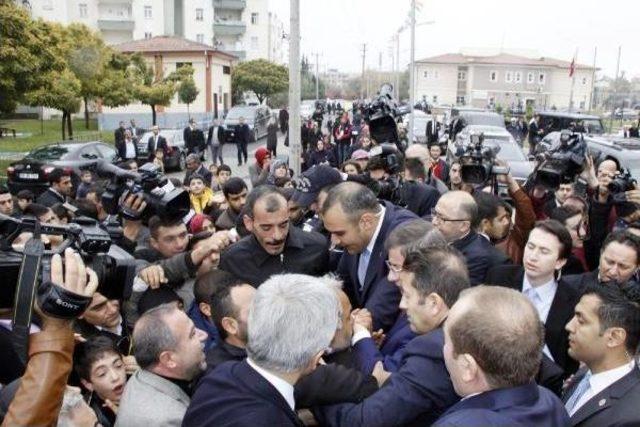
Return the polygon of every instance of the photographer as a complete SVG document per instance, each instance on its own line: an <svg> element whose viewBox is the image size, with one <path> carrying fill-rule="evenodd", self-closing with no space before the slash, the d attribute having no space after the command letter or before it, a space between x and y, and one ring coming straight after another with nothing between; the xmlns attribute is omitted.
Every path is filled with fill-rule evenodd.
<svg viewBox="0 0 640 427"><path fill-rule="evenodd" d="M29 354L30 358L24 375L3 422L2 426L32 426L55 425L61 406L68 377L72 367L71 360L74 344L74 337L72 323L75 316L71 314L71 310L55 306L62 311L54 315L46 310L37 302L35 309L42 319L42 330L30 337ZM78 300L85 300L92 297L98 286L98 279L96 273L85 265L79 254L70 249L66 249L64 259L64 269L62 257L56 254L51 259L51 281L49 286L61 287L60 291Z"/></svg>

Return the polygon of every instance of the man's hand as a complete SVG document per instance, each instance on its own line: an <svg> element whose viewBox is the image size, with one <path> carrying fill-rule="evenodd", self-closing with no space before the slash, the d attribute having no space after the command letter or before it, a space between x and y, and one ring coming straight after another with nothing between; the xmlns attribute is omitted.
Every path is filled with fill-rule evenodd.
<svg viewBox="0 0 640 427"><path fill-rule="evenodd" d="M125 367L125 371L127 375L131 375L140 369L140 368L134 356L123 356L123 360Z"/></svg>
<svg viewBox="0 0 640 427"><path fill-rule="evenodd" d="M151 265L141 270L138 275L144 282L148 284L150 288L155 289L159 288L163 284L169 283L165 275L164 269L159 265Z"/></svg>
<svg viewBox="0 0 640 427"><path fill-rule="evenodd" d="M640 189L637 188L637 185L634 190L626 191L625 194L626 198L628 202L633 203L640 206Z"/></svg>
<svg viewBox="0 0 640 427"><path fill-rule="evenodd" d="M363 328L372 333L372 322L373 322L371 313L366 309L356 309L351 312L351 317L354 324L354 333L356 328Z"/></svg>
<svg viewBox="0 0 640 427"><path fill-rule="evenodd" d="M383 365L381 361L378 361L375 365L372 374L376 379L378 383L378 386L381 387L391 375L391 373L384 370L384 369Z"/></svg>
<svg viewBox="0 0 640 427"><path fill-rule="evenodd" d="M231 243L231 238L227 230L223 230L215 233L203 242L198 245L198 247L191 252L191 258L194 265L200 265L205 258L214 252L219 254L221 252Z"/></svg>
<svg viewBox="0 0 640 427"><path fill-rule="evenodd" d="M96 273L90 268L86 267L80 255L75 251L70 248L66 248L64 255L64 269L62 257L58 254L53 255L51 262L51 282L73 293L91 298L98 288L98 278ZM43 328L65 328L71 325L72 320L68 320L52 317L43 312L36 303L36 312L43 318Z"/></svg>
<svg viewBox="0 0 640 427"><path fill-rule="evenodd" d="M591 155L585 156L585 161L583 166L583 170L579 176L584 179L587 183L588 187L594 191L598 186L598 180L595 169L593 158Z"/></svg>
<svg viewBox="0 0 640 427"><path fill-rule="evenodd" d="M143 198L143 196L139 194L135 195L131 193L123 202L123 207L139 218L147 205ZM125 218L123 220L123 235L128 239L135 242L137 239L142 226L141 220L133 220Z"/></svg>
<svg viewBox="0 0 640 427"><path fill-rule="evenodd" d="M372 338L374 341L375 345L379 348L381 347L386 337L386 336L383 331L383 329L379 329L378 331L373 331L372 334Z"/></svg>

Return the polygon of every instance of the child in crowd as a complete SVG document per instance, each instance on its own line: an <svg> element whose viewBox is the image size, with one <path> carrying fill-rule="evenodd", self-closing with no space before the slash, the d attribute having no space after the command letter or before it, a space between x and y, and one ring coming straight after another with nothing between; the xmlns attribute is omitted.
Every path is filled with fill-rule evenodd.
<svg viewBox="0 0 640 427"><path fill-rule="evenodd" d="M93 173L89 170L83 170L80 177L81 181L77 188L76 195L76 199L82 199L86 198L87 192L88 194L89 189L93 184Z"/></svg>
<svg viewBox="0 0 640 427"><path fill-rule="evenodd" d="M164 173L164 165L163 160L164 156L164 152L162 148L158 148L155 153L155 156L152 162L155 166L156 165L161 172Z"/></svg>
<svg viewBox="0 0 640 427"><path fill-rule="evenodd" d="M205 185L203 177L198 175L192 175L189 181L189 189L191 206L196 213L203 213L204 210L209 208L213 204L214 200L213 191Z"/></svg>
<svg viewBox="0 0 640 427"><path fill-rule="evenodd" d="M218 166L215 174L212 174L214 178L212 179L211 188L215 191L222 191L222 186L228 181L232 174L231 169L229 165L223 164Z"/></svg>
<svg viewBox="0 0 640 427"><path fill-rule="evenodd" d="M34 202L34 195L32 191L28 190L24 189L26 190L20 190L17 194L17 201L19 209L23 214L25 209L29 204L30 204Z"/></svg>

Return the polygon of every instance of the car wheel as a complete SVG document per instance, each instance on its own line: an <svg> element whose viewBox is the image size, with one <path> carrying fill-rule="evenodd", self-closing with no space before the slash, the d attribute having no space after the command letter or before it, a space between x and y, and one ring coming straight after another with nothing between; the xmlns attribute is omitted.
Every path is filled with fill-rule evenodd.
<svg viewBox="0 0 640 427"><path fill-rule="evenodd" d="M258 130L254 128L253 135L253 139L254 141L258 141L259 137Z"/></svg>
<svg viewBox="0 0 640 427"><path fill-rule="evenodd" d="M182 153L179 155L179 159L177 169L180 171L184 171L186 168L186 157L184 153Z"/></svg>

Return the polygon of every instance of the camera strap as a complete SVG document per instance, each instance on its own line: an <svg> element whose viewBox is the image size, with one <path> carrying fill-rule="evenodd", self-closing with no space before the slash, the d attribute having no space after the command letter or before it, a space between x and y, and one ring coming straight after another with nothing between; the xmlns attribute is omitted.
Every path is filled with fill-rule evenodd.
<svg viewBox="0 0 640 427"><path fill-rule="evenodd" d="M17 284L14 303L12 331L12 341L15 351L22 362L26 365L28 357L28 349L29 333L33 307L33 303L38 280L40 277L40 270L42 257L45 249L44 244L40 238L39 225L36 225L36 230L33 237L25 244L22 263Z"/></svg>

